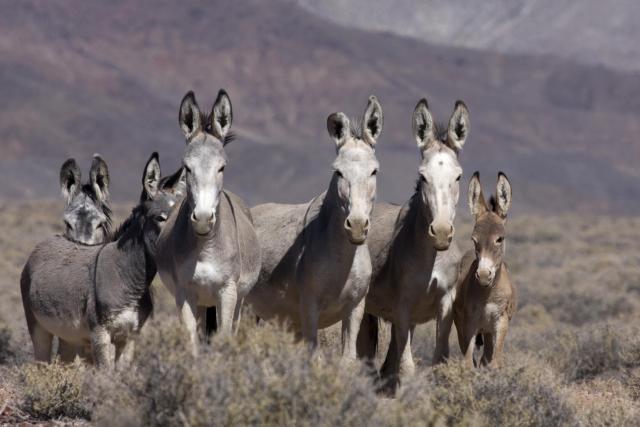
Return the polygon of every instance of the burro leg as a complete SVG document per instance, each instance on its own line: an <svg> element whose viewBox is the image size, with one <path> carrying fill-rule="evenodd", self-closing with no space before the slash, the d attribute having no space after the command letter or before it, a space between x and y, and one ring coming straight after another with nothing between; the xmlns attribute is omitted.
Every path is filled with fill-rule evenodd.
<svg viewBox="0 0 640 427"><path fill-rule="evenodd" d="M365 303L364 297L355 307L346 313L342 320L342 355L343 361L354 361L357 357L357 348L356 344L360 327L364 313Z"/></svg>
<svg viewBox="0 0 640 427"><path fill-rule="evenodd" d="M301 299L300 310L301 331L303 339L310 345L311 349L315 351L318 341L318 315L317 301L311 296L303 294Z"/></svg>
<svg viewBox="0 0 640 427"><path fill-rule="evenodd" d="M183 290L176 291L176 305L180 319L187 331L188 332L191 346L191 350L194 356L198 354L198 343L197 320L197 312L198 308L196 304L196 295L188 294Z"/></svg>
<svg viewBox="0 0 640 427"><path fill-rule="evenodd" d="M231 334L233 331L233 321L234 319L237 301L237 291L235 283L230 283L219 291L218 296L218 304L216 312L217 316L217 322L220 334Z"/></svg>
<svg viewBox="0 0 640 427"><path fill-rule="evenodd" d="M111 336L107 329L103 326L99 326L91 331L91 340L95 362L98 368L102 368L113 369L114 365L114 361L112 355L112 343Z"/></svg>

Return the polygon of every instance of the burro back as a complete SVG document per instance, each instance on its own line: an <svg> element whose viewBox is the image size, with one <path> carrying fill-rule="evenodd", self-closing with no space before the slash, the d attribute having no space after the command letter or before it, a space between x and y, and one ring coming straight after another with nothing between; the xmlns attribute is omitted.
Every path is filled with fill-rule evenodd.
<svg viewBox="0 0 640 427"><path fill-rule="evenodd" d="M66 202L63 216L64 226L64 236L78 243L89 245L101 244L110 239L112 234L112 212L110 207L109 184L110 180L107 164L99 154L94 154L89 175L89 181L83 184L81 180L81 171L75 160L71 158L64 162L60 171L60 184L62 194Z"/></svg>
<svg viewBox="0 0 640 427"><path fill-rule="evenodd" d="M158 156L155 152L146 164L142 179L143 188L139 202L129 217L116 232L113 241L102 245L80 245L62 236L55 236L39 243L31 254L22 272L20 285L27 324L32 341L36 360L50 361L52 337L57 336L72 347L92 347L95 362L101 366L111 366L124 355L123 361L129 360L132 354L132 335L139 331L152 310L152 304L149 287L156 273L154 257L156 250L155 243L160 230L180 195L182 169L167 178L161 178Z"/></svg>
<svg viewBox="0 0 640 427"><path fill-rule="evenodd" d="M193 92L187 93L180 104L179 115L179 124L186 140L186 146L182 161L186 176L186 195L169 219L158 241L158 265L160 277L167 288L174 296L179 315L190 334L193 352L197 352L198 337L197 328L199 323L206 334L206 313L208 307L215 307L217 327L224 333L230 333L237 324L244 298L256 282L260 267L260 250L249 210L241 199L232 193L223 189L224 172L228 161L224 147L234 139L230 131L233 120L233 112L230 98L224 90L220 90L209 115L201 111Z"/></svg>
<svg viewBox="0 0 640 427"><path fill-rule="evenodd" d="M343 113L332 113L327 120L327 130L336 150L336 157L331 166L331 175L327 191L307 203L290 205L272 203L256 206L252 211L263 257L262 269L259 282L249 295L248 300L259 317L267 319L276 318L289 323L299 336L307 340L314 348L317 344L317 330L343 321L343 357L355 359L355 342L364 307L364 299L371 275L371 262L367 242L371 227L371 216L375 200L379 164L375 154L375 148L383 127L383 115L381 106L375 96L368 99L361 125L357 125Z"/></svg>

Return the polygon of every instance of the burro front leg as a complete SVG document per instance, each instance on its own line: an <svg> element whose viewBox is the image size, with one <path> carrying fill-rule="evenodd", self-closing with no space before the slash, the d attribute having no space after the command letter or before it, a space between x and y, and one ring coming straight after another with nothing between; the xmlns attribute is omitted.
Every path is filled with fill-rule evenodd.
<svg viewBox="0 0 640 427"><path fill-rule="evenodd" d="M461 349L464 353L465 364L470 368L474 368L474 361L473 356L475 348L475 337L477 333L477 330L471 328L467 325L463 325L463 337L461 341Z"/></svg>
<svg viewBox="0 0 640 427"><path fill-rule="evenodd" d="M493 354L491 359L487 360L489 368L497 368L502 364L503 356L504 344L506 336L508 330L509 320L507 315L503 314L498 320L495 327L494 338L495 342Z"/></svg>
<svg viewBox="0 0 640 427"><path fill-rule="evenodd" d="M218 305L216 311L218 329L220 333L227 335L232 334L237 301L238 303L237 290L235 283L229 283L218 292Z"/></svg>
<svg viewBox="0 0 640 427"><path fill-rule="evenodd" d="M386 371L383 375L387 382L388 386L388 391L394 395L402 379L412 375L414 371L414 367L410 347L411 326L408 316L402 316L393 323L392 336L389 350L382 371Z"/></svg>
<svg viewBox="0 0 640 427"><path fill-rule="evenodd" d="M91 341L93 352L95 362L98 368L102 368L113 369L114 365L114 362L112 354L112 344L111 335L107 329L103 326L98 326L91 331Z"/></svg>
<svg viewBox="0 0 640 427"><path fill-rule="evenodd" d="M453 314L452 299L451 295L447 294L441 299L439 306L436 321L436 344L433 359L433 364L444 363L449 357L449 338L453 320Z"/></svg>
<svg viewBox="0 0 640 427"><path fill-rule="evenodd" d="M233 334L237 334L241 319L242 313L242 309L244 302L244 298L241 298L237 300L233 319Z"/></svg>
<svg viewBox="0 0 640 427"><path fill-rule="evenodd" d="M188 332L190 341L192 354L195 356L198 352L198 343L197 318L198 308L196 302L196 296L183 289L176 291L176 305L179 317L182 323Z"/></svg>
<svg viewBox="0 0 640 427"><path fill-rule="evenodd" d="M312 351L316 351L318 340L317 336L318 334L318 318L319 314L316 299L311 295L304 293L302 294L300 302L300 313L301 333L304 340L309 344Z"/></svg>
<svg viewBox="0 0 640 427"><path fill-rule="evenodd" d="M349 361L354 361L357 357L357 342L358 334L364 313L365 305L365 298L362 298L358 304L352 309L346 313L342 320L342 356L343 362Z"/></svg>

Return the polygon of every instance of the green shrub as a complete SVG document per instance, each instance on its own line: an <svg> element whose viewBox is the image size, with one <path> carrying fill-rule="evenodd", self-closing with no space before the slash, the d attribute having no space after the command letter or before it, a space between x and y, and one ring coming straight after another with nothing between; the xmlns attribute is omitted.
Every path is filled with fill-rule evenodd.
<svg viewBox="0 0 640 427"><path fill-rule="evenodd" d="M55 362L50 364L37 363L23 365L20 372L24 390L24 398L23 409L38 418L47 419L64 417L73 418L89 418L89 403L83 395L83 386L85 371L84 367L79 363L67 365Z"/></svg>

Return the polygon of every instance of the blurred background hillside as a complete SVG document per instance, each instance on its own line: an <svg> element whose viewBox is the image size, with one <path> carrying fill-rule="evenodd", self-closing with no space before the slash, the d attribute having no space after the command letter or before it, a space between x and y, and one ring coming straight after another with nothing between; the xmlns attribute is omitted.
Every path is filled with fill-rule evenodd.
<svg viewBox="0 0 640 427"><path fill-rule="evenodd" d="M506 171L515 189L514 212L573 212L627 214L640 212L640 171L635 164L640 158L640 26L640 5L636 2L492 0L483 2L434 0L394 2L284 0L88 2L82 1L0 1L0 142L0 200L58 197L58 168L67 157L76 156L85 171L94 152L102 153L112 170L112 196L117 202L132 203L137 195L140 171L151 150L159 150L164 168L177 168L184 143L177 124L178 104L186 91L193 88L203 109L209 108L219 87L227 88L234 106L234 129L240 138L227 148L231 159L224 183L252 204L264 201L305 201L326 188L333 151L325 129L325 118L335 110L360 118L369 93L379 96L385 112L385 127L378 147L382 166L379 178L380 199L402 203L410 194L419 157L411 136L410 117L417 100L426 95L437 120L447 121L456 99L464 99L471 112L471 134L461 158L467 179L478 168L490 183L498 169Z"/></svg>

